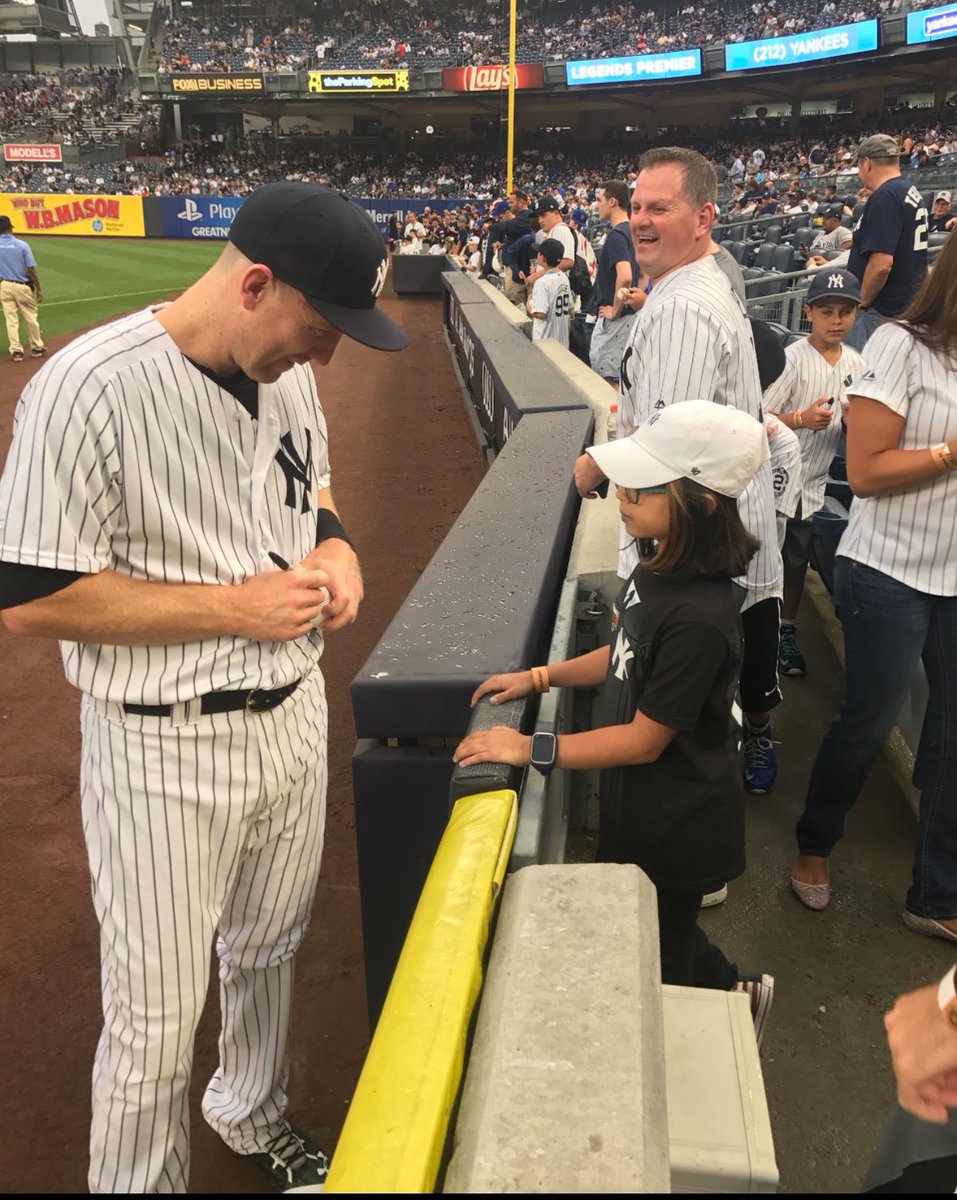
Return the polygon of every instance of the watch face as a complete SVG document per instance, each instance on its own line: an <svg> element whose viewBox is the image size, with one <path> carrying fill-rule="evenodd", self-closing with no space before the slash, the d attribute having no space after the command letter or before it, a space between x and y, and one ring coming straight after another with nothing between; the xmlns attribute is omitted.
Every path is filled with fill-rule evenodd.
<svg viewBox="0 0 957 1200"><path fill-rule="evenodd" d="M533 736L530 753L530 763L537 767L551 767L555 761L557 740L555 735L550 733L537 733Z"/></svg>

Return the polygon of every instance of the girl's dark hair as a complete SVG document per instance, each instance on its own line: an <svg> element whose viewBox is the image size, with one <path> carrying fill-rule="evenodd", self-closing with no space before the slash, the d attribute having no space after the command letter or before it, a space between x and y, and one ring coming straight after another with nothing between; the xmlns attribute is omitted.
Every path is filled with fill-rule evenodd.
<svg viewBox="0 0 957 1200"><path fill-rule="evenodd" d="M760 542L746 530L742 522L734 499L710 491L692 480L680 479L667 484L670 523L670 530L665 544L650 557L643 560L645 566L659 574L666 574L681 582L737 577L745 574L749 562L760 546Z"/></svg>
<svg viewBox="0 0 957 1200"><path fill-rule="evenodd" d="M915 339L924 344L928 349L957 361L957 237L951 235L940 251L932 269L907 308L898 319L899 323L911 332Z"/></svg>

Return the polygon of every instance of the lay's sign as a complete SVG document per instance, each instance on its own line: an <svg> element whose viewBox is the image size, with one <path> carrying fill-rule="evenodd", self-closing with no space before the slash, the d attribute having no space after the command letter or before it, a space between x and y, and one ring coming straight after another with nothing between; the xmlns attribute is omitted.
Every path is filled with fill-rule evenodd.
<svg viewBox="0 0 957 1200"><path fill-rule="evenodd" d="M117 237L143 237L145 233L142 201L141 197L123 196L45 194L15 194L0 194L0 212L10 217L13 224L14 233Z"/></svg>

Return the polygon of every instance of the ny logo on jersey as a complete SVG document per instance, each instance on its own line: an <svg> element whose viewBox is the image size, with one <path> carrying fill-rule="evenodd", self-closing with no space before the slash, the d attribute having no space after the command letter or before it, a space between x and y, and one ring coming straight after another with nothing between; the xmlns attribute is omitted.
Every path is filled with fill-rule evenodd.
<svg viewBox="0 0 957 1200"><path fill-rule="evenodd" d="M388 268L388 260L384 258L377 269L376 276L371 291L373 297L378 298L382 291L384 286Z"/></svg>
<svg viewBox="0 0 957 1200"><path fill-rule="evenodd" d="M844 287L844 278L843 274L837 273L829 275L827 285L829 289L840 289Z"/></svg>
<svg viewBox="0 0 957 1200"><path fill-rule="evenodd" d="M629 672L629 666L634 658L634 652L625 636L624 631L620 629L618 635L613 656L613 664L615 676L622 682L626 682Z"/></svg>
<svg viewBox="0 0 957 1200"><path fill-rule="evenodd" d="M844 378L843 383L843 387L847 388L852 384L853 376L849 375Z"/></svg>
<svg viewBox="0 0 957 1200"><path fill-rule="evenodd" d="M281 449L276 452L275 459L284 473L286 484L285 505L294 509L298 507L301 513L310 512L309 497L312 482L312 437L310 429L306 429L306 448L304 457L300 457L289 432L280 437ZM297 482L304 488L300 504L297 498Z"/></svg>

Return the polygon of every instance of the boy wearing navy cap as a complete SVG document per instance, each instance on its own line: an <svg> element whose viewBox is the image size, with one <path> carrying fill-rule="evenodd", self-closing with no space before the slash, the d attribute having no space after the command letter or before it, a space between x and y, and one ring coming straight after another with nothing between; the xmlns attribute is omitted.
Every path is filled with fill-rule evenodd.
<svg viewBox="0 0 957 1200"><path fill-rule="evenodd" d="M801 447L802 494L797 514L788 520L783 546L784 592L778 669L785 675L805 675L807 665L796 644L796 620L813 538L812 515L822 507L829 468L841 442L848 391L864 371L860 354L844 344L857 316L860 303L860 282L849 270L824 268L813 278L806 297L805 314L812 327L809 337L786 348L785 370L764 393L764 409L797 434Z"/></svg>

